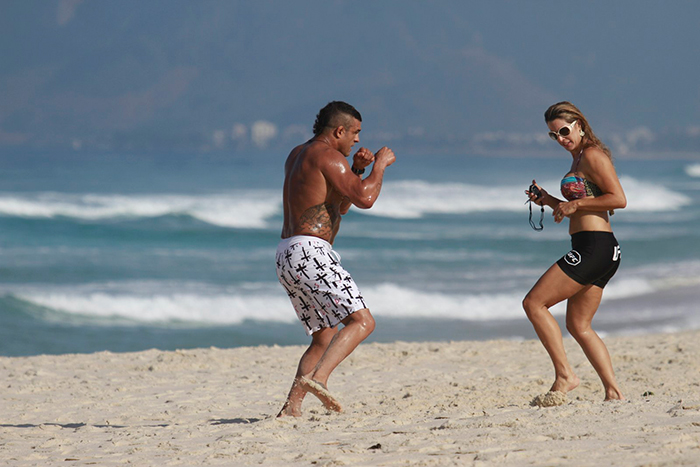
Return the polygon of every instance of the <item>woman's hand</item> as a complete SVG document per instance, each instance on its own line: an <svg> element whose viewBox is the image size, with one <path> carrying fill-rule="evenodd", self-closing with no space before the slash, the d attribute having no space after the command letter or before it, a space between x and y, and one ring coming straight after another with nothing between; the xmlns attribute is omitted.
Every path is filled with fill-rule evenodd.
<svg viewBox="0 0 700 467"><path fill-rule="evenodd" d="M545 204L544 202L545 198L549 196L547 192L537 184L534 179L531 186L528 190L525 190L525 194L528 196L529 200L536 204L541 206ZM530 192L530 188L536 188L540 193L536 193L534 189Z"/></svg>
<svg viewBox="0 0 700 467"><path fill-rule="evenodd" d="M555 223L560 223L564 217L568 217L575 213L578 209L579 204L577 199L569 202L561 202L554 208L553 213Z"/></svg>

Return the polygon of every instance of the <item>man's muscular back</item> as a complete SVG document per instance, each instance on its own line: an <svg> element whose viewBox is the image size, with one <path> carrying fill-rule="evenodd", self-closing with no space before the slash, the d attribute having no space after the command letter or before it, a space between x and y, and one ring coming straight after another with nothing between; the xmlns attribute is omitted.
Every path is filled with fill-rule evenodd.
<svg viewBox="0 0 700 467"><path fill-rule="evenodd" d="M284 222L282 233L282 239L297 235L307 235L319 237L331 243L338 231L341 219L340 206L343 198L326 179L322 171L322 164L337 163L336 159L345 159L341 154L322 141L312 140L293 149L285 164L285 179L283 193Z"/></svg>

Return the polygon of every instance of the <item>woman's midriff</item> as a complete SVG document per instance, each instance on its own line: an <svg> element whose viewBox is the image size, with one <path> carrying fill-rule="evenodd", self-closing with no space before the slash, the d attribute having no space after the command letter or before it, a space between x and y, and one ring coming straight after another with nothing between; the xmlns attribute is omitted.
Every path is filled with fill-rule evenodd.
<svg viewBox="0 0 700 467"><path fill-rule="evenodd" d="M569 234L572 235L575 233L583 231L597 231L612 232L608 216L607 211L595 212L575 213L570 217Z"/></svg>

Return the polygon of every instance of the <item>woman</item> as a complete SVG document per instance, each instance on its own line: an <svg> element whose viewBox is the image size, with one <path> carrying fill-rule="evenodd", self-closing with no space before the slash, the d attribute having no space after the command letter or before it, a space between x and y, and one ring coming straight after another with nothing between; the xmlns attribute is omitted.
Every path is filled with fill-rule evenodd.
<svg viewBox="0 0 700 467"><path fill-rule="evenodd" d="M561 102L551 106L545 113L545 120L549 129L549 135L573 156L571 167L561 183L561 191L566 201L558 199L539 187L533 179L533 186L525 192L534 203L552 208L555 222L560 223L564 217L569 217L569 230L572 240L572 250L553 265L544 273L524 299L523 306L538 335L554 364L555 380L550 390L565 394L579 386L579 380L567 360L560 329L548 308L567 299L566 328L579 344L601 379L605 389L605 401L624 399L616 381L609 353L601 338L592 330L591 323L600 303L604 287L617 270L620 259L620 248L612 232L608 212L626 207L626 198L613 165L610 151L595 135L583 114L570 102Z"/></svg>

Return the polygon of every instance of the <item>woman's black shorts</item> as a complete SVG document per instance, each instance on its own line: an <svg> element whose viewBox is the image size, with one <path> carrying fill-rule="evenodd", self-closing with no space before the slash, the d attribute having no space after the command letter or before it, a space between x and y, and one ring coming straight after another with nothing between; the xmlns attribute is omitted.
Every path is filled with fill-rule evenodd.
<svg viewBox="0 0 700 467"><path fill-rule="evenodd" d="M620 247L612 232L592 231L575 232L571 237L572 249L557 262L561 269L570 277L577 282L583 285L591 284L603 288L616 272L619 266L621 255Z"/></svg>

